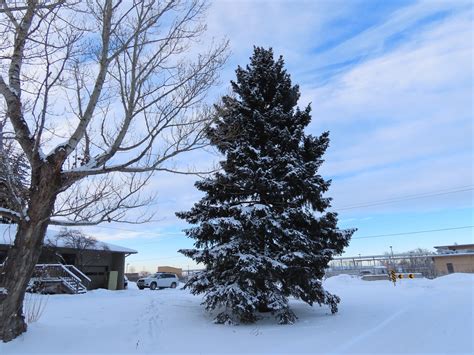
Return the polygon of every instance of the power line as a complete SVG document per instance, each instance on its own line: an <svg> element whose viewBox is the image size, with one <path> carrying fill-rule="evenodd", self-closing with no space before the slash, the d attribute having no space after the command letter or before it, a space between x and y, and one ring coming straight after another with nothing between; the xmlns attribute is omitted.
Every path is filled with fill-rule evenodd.
<svg viewBox="0 0 474 355"><path fill-rule="evenodd" d="M399 202L402 201L417 199L430 197L443 195L462 192L473 190L474 188L472 185L462 186L462 187L440 190L432 192L409 195L388 199L369 202L361 203L335 208L337 211L354 209L359 208L368 207Z"/></svg>
<svg viewBox="0 0 474 355"><path fill-rule="evenodd" d="M465 226L445 228L438 229L424 230L413 231L398 233L388 234L372 235L360 237L353 238L350 240L360 239L377 238L395 236L412 235L416 234L431 233L444 231L455 230L474 228L474 224L469 226ZM169 256L167 257L161 257L159 258L147 259L131 260L131 262L150 261L161 260L166 259L185 258L185 256Z"/></svg>
<svg viewBox="0 0 474 355"><path fill-rule="evenodd" d="M427 230L415 231L399 233L375 235L367 236L352 238L352 240L357 239L380 238L378 237L396 236L409 235L427 233L438 232L442 231L455 230L465 229L474 228L474 226L470 225L472 226L466 226L447 228L439 229Z"/></svg>
<svg viewBox="0 0 474 355"><path fill-rule="evenodd" d="M435 191L409 195L402 196L395 198L355 204L351 205L344 206L339 208L335 208L337 211L368 207L384 204L387 204L402 201L416 199L449 194L462 192L469 191L474 189L474 185L467 185L463 186L448 188ZM109 226L98 225L93 228L99 228L108 229L131 232L142 234L146 234L159 236L164 237L164 236L183 235L183 232L168 233L164 233L148 231L138 231L129 229L113 227ZM155 241L151 242L154 243Z"/></svg>

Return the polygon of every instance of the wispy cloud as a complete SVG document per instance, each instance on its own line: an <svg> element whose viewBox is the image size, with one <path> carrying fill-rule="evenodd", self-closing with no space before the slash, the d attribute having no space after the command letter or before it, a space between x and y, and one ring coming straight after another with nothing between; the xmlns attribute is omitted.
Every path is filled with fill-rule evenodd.
<svg viewBox="0 0 474 355"><path fill-rule="evenodd" d="M329 68L329 73L333 73L335 68L341 67L342 72L363 62L381 55L399 46L411 41L416 43L418 34L426 29L436 26L445 19L456 14L470 12L472 5L470 1L419 1L415 2L411 1L407 3L395 2L399 7L395 9L385 5L377 10L383 14L376 16L377 21L365 22L366 28L358 32L349 31L347 36L322 52L317 51L318 55L313 58L313 63L303 71L307 80L314 78L322 77ZM351 16L344 19L340 24L345 25L352 31L350 17L361 15L361 7L359 3L351 12ZM368 9L368 12L376 12L377 8ZM375 4L365 0L362 4Z"/></svg>
<svg viewBox="0 0 474 355"><path fill-rule="evenodd" d="M246 65L254 44L274 48L276 55L282 54L295 83L301 84L301 105L313 102L313 121L308 131L316 135L325 130L331 130L331 144L321 173L334 180L330 193L335 207L472 184L473 180L473 25L473 9L471 1L407 1L387 2L362 0L358 1L215 1L210 8L208 20L208 38L230 38L232 55L222 75L222 86L213 93L216 98L228 90L228 81L234 78L236 65ZM178 232L185 224L174 216L175 211L188 209L202 194L193 187L196 177L158 174L149 188L158 190L157 217L162 221L123 235L127 238L146 236L146 230L165 234ZM358 221L381 227L372 215L407 212L428 213L436 209L450 209L472 207L472 193L463 193L370 208L361 213L345 211L342 216L345 222ZM200 152L192 157L193 166L210 167L217 157ZM175 250L188 243L180 236L175 243Z"/></svg>
<svg viewBox="0 0 474 355"><path fill-rule="evenodd" d="M402 192L432 191L429 189L472 184L473 179L472 104L473 89L472 84L472 10L452 14L442 20L411 34L403 44L356 65L325 85L306 92L305 100L314 102L314 118L312 130L330 129L332 133L332 144L323 171L336 178L334 192L337 197L347 201L347 196L354 198L358 194L338 192L337 185L358 186L357 191L367 191L367 197L382 198L395 190ZM451 201L450 206L456 205L456 201Z"/></svg>
<svg viewBox="0 0 474 355"><path fill-rule="evenodd" d="M219 2L211 8L210 30L230 37L234 60L245 66L252 44L273 46L276 53L284 55L295 82L301 83L301 104L313 103L313 122L309 130L315 134L330 129L332 141L322 173L335 179L331 195L347 203L356 197L340 186L356 186L359 191L371 191L367 198L384 198L394 192L406 193L472 183L472 84L473 80L472 59L472 4L468 1L439 1L397 2L398 7L382 6L376 7L369 1L339 3L325 1L289 2ZM377 14L368 20L355 23L352 19L362 15L361 11ZM375 178L381 179L379 189L373 190ZM396 189L387 189L388 182L399 185ZM349 29L342 35L339 26ZM226 75L233 75L230 67Z"/></svg>

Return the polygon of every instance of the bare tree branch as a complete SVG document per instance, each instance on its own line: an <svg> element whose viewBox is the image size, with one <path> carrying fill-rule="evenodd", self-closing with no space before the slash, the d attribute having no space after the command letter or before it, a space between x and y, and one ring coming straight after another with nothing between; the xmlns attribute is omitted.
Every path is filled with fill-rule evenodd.
<svg viewBox="0 0 474 355"><path fill-rule="evenodd" d="M154 171L199 175L207 172L176 168L173 159L179 155L208 145L203 133L211 117L208 109L200 104L207 90L216 83L217 73L227 57L227 41L212 46L203 54L195 54L194 59L186 54L205 29L202 19L207 5L201 0L171 0L160 2L149 0L127 2L107 0L103 2L29 1L26 6L8 7L5 2L0 2L5 18L0 21L0 29L16 28L11 55L4 60L9 62L8 85L0 71L0 91L6 103L6 114L15 133L16 139L32 164L32 185L45 164L49 164L60 173L59 195L52 215L47 218L54 223L97 223L125 218L125 210L137 208L153 202L149 197L137 197ZM79 12L91 14L93 20L79 19L74 15ZM43 154L48 141L57 142L49 154ZM145 173L147 177L137 182L137 175ZM94 177L90 182L81 182L89 176ZM58 137L66 137L62 142L58 142ZM69 130L61 121L68 122ZM142 216L141 221L150 220ZM163 26L164 17L167 25Z"/></svg>
<svg viewBox="0 0 474 355"><path fill-rule="evenodd" d="M7 120L5 131L14 131L13 145L23 151L28 161L29 187L27 195L14 192L14 205L0 208L0 215L18 223L14 248L10 248L4 273L0 274L0 286L9 290L7 298L0 300L0 340L9 341L25 330L21 316L22 301L30 273L39 257L39 253L48 225L92 225L110 221L139 223L151 220L153 213L140 214L140 208L151 204L156 197L145 190L150 178L157 171L180 171L175 165L177 156L207 146L204 133L212 117L202 103L207 92L218 81L218 73L227 58L227 42L212 44L204 51L199 41L205 30L204 17L207 6L205 0L103 0L28 0L10 3L0 0L0 112ZM15 172L4 169L10 177Z"/></svg>

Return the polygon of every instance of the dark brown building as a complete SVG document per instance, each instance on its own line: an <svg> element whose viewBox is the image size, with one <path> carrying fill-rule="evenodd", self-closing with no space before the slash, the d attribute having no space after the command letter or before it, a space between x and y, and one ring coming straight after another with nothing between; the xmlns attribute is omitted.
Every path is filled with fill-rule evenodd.
<svg viewBox="0 0 474 355"><path fill-rule="evenodd" d="M124 288L125 259L128 255L138 253L135 250L108 243L98 241L93 245L88 246L81 249L71 247L56 238L57 232L52 231L48 231L45 240L45 244L38 264L58 264L73 265L91 279L87 287L89 289L103 288L120 290ZM4 263L8 250L13 243L16 229L14 225L10 225L0 224L0 264Z"/></svg>

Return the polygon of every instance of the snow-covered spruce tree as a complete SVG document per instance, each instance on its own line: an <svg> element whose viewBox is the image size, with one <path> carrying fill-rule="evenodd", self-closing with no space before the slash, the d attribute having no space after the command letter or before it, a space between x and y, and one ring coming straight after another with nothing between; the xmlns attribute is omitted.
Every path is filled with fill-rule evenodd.
<svg viewBox="0 0 474 355"><path fill-rule="evenodd" d="M207 133L210 141L226 158L221 163L222 171L196 183L196 187L207 194L189 211L176 214L196 226L186 230L187 236L195 239L195 249L186 249L179 252L205 265L205 270L192 277L186 285L195 294L205 293L204 304L208 310L217 309L221 311L214 320L218 323L241 322L255 322L258 312L272 311L282 324L293 323L296 317L287 304L290 295L309 303L327 304L335 314L340 299L324 290L321 283L326 266L333 256L342 252L354 231L337 229L337 214L325 211L330 205L331 198L322 197L331 183L316 173L323 161L322 157L329 143L328 131L317 138L303 133L311 118L309 105L303 112L296 107L300 95L298 86L293 86L281 57L275 62L272 49L255 48L250 64L244 69L240 67L236 70L237 80L231 84L236 97L224 96L222 106L218 107L215 122Z"/></svg>
<svg viewBox="0 0 474 355"><path fill-rule="evenodd" d="M3 128L4 124L0 120L0 209L21 210L26 206L26 199L28 192L28 164L26 156L18 149L16 149L12 141L5 142L3 136ZM11 224L13 221L7 217L0 216L0 224Z"/></svg>

